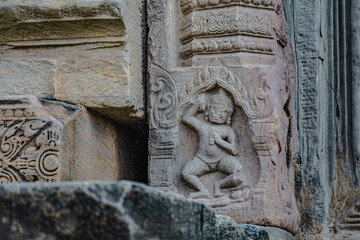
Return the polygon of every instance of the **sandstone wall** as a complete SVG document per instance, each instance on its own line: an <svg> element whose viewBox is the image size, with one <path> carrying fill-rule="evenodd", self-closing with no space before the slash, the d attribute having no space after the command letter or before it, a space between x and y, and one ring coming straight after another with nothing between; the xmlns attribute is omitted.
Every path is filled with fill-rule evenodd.
<svg viewBox="0 0 360 240"><path fill-rule="evenodd" d="M146 165L147 141L145 114L145 39L146 35L144 2L140 0L133 1L115 0L109 1L97 0L93 1L83 0L60 1L54 0L9 1L3 0L0 4L0 116L2 121L0 137L1 147L1 177L4 182L23 181L96 180L109 180L128 179L147 182ZM42 175L40 162L54 172L50 173L51 177ZM49 150L57 152L44 160L40 158ZM43 134L56 138L38 143ZM37 124L36 129L32 129L32 123Z"/></svg>
<svg viewBox="0 0 360 240"><path fill-rule="evenodd" d="M98 111L110 118L123 121L128 120L141 120L145 119L144 84L143 78L144 72L143 64L145 31L144 26L144 6L141 0L128 1L120 0L107 1L99 0L92 1L76 0L68 1L48 0L14 1L0 1L0 76L0 84L7 86L0 89L0 96L11 95L33 95L80 104Z"/></svg>

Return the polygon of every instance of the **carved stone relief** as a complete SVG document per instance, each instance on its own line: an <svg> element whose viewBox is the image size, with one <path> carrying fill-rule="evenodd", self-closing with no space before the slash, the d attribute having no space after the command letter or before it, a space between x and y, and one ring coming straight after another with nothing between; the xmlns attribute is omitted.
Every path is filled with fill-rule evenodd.
<svg viewBox="0 0 360 240"><path fill-rule="evenodd" d="M150 184L166 191L174 191L211 206L220 214L228 215L239 222L281 227L295 233L300 221L294 193L294 165L297 158L298 144L295 114L295 91L293 57L291 47L288 41L287 27L281 1L169 1L151 0L148 6L150 32L149 33L149 90L148 113L150 129L149 176ZM172 28L179 22L178 28Z"/></svg>
<svg viewBox="0 0 360 240"><path fill-rule="evenodd" d="M31 107L27 99L16 99L11 100L7 99L0 102L0 182L5 183L23 181L29 182L36 181L55 181L59 180L59 152L60 134L61 130L59 123L53 118L47 118L39 117L37 113Z"/></svg>
<svg viewBox="0 0 360 240"><path fill-rule="evenodd" d="M0 183L23 182L50 182L64 180L116 180L119 173L119 166L116 145L116 134L111 133L111 125L86 112L84 108L74 105L68 105L53 101L40 100L32 96L9 96L0 100ZM102 140L106 145L108 153L100 150ZM104 138L92 126L97 126Z"/></svg>

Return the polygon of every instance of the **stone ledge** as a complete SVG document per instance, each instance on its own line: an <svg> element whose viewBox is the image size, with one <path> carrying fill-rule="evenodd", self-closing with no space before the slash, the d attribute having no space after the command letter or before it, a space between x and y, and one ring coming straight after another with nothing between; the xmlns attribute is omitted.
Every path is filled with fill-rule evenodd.
<svg viewBox="0 0 360 240"><path fill-rule="evenodd" d="M109 1L99 0L91 1L80 1L76 0L68 1L46 0L16 1L7 1L0 3L0 37L0 41L6 42L30 40L59 39L67 39L102 37L121 36L125 34L124 19L123 12L125 9L123 0ZM96 36L93 35L96 31Z"/></svg>
<svg viewBox="0 0 360 240"><path fill-rule="evenodd" d="M47 98L83 105L119 122L145 121L144 65L144 43L145 33L144 0L31 0L27 1L15 0L2 0L0 4L0 84L6 86L0 90L0 96L15 95L34 95L38 97Z"/></svg>
<svg viewBox="0 0 360 240"><path fill-rule="evenodd" d="M202 204L187 199L178 195L160 192L144 185L125 181L116 183L84 182L46 184L8 184L0 185L0 233L3 239L103 239L119 239L124 240L129 239L180 239L192 240L201 239L222 240L277 239L292 239L292 235L284 231L249 225L240 225L228 217L217 216L212 209Z"/></svg>

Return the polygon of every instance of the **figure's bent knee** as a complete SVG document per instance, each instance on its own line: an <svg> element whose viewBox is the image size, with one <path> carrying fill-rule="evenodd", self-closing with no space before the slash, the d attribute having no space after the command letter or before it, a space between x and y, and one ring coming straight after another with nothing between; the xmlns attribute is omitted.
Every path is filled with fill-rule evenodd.
<svg viewBox="0 0 360 240"><path fill-rule="evenodd" d="M186 180L188 180L190 175L192 174L190 172L187 164L183 169L181 173L181 176Z"/></svg>
<svg viewBox="0 0 360 240"><path fill-rule="evenodd" d="M237 162L234 168L234 172L240 172L241 171L243 167L241 163Z"/></svg>
<svg viewBox="0 0 360 240"><path fill-rule="evenodd" d="M228 174L233 174L238 173L243 169L243 165L235 158L231 157L227 158L226 158L222 161L221 161L219 166L221 171L222 171Z"/></svg>

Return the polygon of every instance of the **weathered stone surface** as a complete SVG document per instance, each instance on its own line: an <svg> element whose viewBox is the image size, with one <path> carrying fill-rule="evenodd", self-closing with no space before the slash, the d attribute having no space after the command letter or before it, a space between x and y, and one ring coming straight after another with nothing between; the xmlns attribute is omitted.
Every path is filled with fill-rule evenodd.
<svg viewBox="0 0 360 240"><path fill-rule="evenodd" d="M258 240L295 240L294 236L290 233L284 230L277 228L259 226L255 225L243 224L238 224L229 217L225 216L218 215L216 218L216 235L215 239L247 240L251 239L253 240L257 239Z"/></svg>
<svg viewBox="0 0 360 240"><path fill-rule="evenodd" d="M101 0L90 1L76 0L34 0L28 1L14 0L2 0L0 4L0 96L30 94L84 105L98 111L107 116L120 121L139 120L144 120L144 86L143 82L144 34L144 5L142 0L113 0L109 1Z"/></svg>
<svg viewBox="0 0 360 240"><path fill-rule="evenodd" d="M104 240L111 239L132 240L153 239L192 240L275 240L292 239L292 235L279 229L279 238L271 238L272 231L262 227L250 225L239 225L229 217L217 216L212 209L200 203L194 202L177 195L164 193L139 184L124 181L116 183L97 183L93 182L52 184L30 184L0 185L0 234L3 240L18 239L72 239L100 239Z"/></svg>
<svg viewBox="0 0 360 240"><path fill-rule="evenodd" d="M16 182L85 180L116 180L121 177L121 161L117 144L118 136L112 123L78 105L72 105L59 102L40 99L33 96L9 96L0 98L0 179L1 183Z"/></svg>
<svg viewBox="0 0 360 240"><path fill-rule="evenodd" d="M360 239L359 233L358 202L360 198L359 185L359 133L358 129L359 107L359 25L360 2L356 0L334 1L320 1L292 0L287 2L290 15L288 19L292 24L297 62L297 81L299 100L298 114L301 149L300 153L297 183L300 208L302 215L303 223L296 239Z"/></svg>
<svg viewBox="0 0 360 240"><path fill-rule="evenodd" d="M295 199L294 186L294 170L298 149L298 139L295 112L295 88L293 54L287 30L283 1L168 1L152 0L148 2L149 54L148 113L150 130L149 141L149 179L151 185L167 191L174 191L212 206L220 214L230 216L238 222L281 227L295 233L299 227L300 218Z"/></svg>
<svg viewBox="0 0 360 240"><path fill-rule="evenodd" d="M323 232L325 238L329 238L326 223L329 219L328 213L326 213L329 203L329 180L333 169L329 169L329 164L332 160L333 155L333 150L327 141L331 139L331 135L326 129L331 129L332 123L329 117L333 109L331 107L331 82L327 73L328 55L326 41L327 37L326 13L330 12L329 5L331 5L329 1L305 1L286 1L292 4L293 13L289 12L289 18L294 20L293 24L297 69L297 77L298 113L300 148L299 170L297 176L297 188L302 214L302 219L304 219L304 224L301 230L305 232L308 237L313 236L318 232Z"/></svg>
<svg viewBox="0 0 360 240"><path fill-rule="evenodd" d="M334 239L352 239L350 240L360 239L360 175L360 136L359 127L360 109L359 105L360 101L360 96L359 92L360 88L360 64L359 60L360 52L360 40L359 36L360 32L360 1L350 0L342 3L341 7L339 11L345 12L341 17L340 28L342 32L339 33L340 38L338 44L344 48L340 48L340 57L341 63L345 67L339 71L344 76L340 84L342 93L340 96L342 101L340 123L338 128L343 131L339 131L342 140L338 146L339 148L338 173L332 196L332 204L330 210L331 223L330 228L335 224Z"/></svg>

